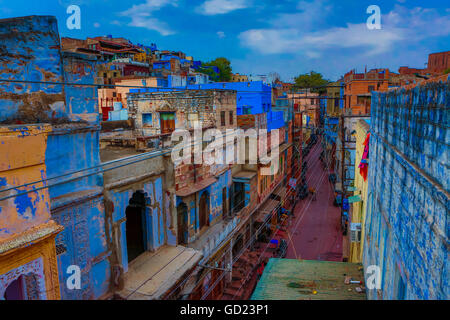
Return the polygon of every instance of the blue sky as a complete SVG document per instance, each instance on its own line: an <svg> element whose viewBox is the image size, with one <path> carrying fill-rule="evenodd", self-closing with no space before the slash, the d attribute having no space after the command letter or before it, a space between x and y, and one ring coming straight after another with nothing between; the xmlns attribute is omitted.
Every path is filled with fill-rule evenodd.
<svg viewBox="0 0 450 320"><path fill-rule="evenodd" d="M223 55L231 60L234 72L257 75L278 72L286 82L296 75L314 70L322 73L333 81L354 67L362 72L365 67L387 67L397 72L399 66L424 67L429 53L450 50L450 9L444 0L392 0L388 1L368 0L343 0L339 1L323 0L314 1L284 0L40 0L0 0L0 18L30 15L54 15L58 18L60 35L84 39L88 36L109 35L126 37L135 43L156 43L160 49L181 50L199 60L209 60ZM66 26L67 15L66 10L71 3L81 7L81 30L68 30ZM365 24L369 16L365 11L369 5L378 5L381 10L381 30L368 30Z"/></svg>

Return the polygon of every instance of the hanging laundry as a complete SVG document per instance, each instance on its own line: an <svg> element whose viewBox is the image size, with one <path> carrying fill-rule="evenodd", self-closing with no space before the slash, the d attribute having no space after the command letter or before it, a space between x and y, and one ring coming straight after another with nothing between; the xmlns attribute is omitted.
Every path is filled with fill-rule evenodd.
<svg viewBox="0 0 450 320"><path fill-rule="evenodd" d="M368 133L366 138L363 144L365 146L361 161L358 167L360 169L360 173L364 180L365 181L367 181L368 169L369 149L370 137L370 133Z"/></svg>

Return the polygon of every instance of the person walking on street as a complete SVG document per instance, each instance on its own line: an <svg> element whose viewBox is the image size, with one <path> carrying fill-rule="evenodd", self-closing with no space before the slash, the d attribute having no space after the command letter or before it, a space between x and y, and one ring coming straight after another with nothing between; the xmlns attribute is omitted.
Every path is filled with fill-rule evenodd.
<svg viewBox="0 0 450 320"><path fill-rule="evenodd" d="M309 187L309 192L311 195L313 201L317 200L316 199L316 189L312 187L310 189Z"/></svg>

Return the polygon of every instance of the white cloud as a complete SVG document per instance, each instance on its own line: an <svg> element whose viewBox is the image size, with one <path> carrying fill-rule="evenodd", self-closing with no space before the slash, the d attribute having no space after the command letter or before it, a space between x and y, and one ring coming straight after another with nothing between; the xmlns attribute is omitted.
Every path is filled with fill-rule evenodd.
<svg viewBox="0 0 450 320"><path fill-rule="evenodd" d="M219 31L216 33L219 38L225 38L226 36L224 32L223 31Z"/></svg>
<svg viewBox="0 0 450 320"><path fill-rule="evenodd" d="M236 10L248 8L251 4L251 1L247 0L207 0L201 5L197 8L197 12L198 12L204 15L212 15L225 14Z"/></svg>
<svg viewBox="0 0 450 320"><path fill-rule="evenodd" d="M131 22L127 25L135 27L140 27L159 32L161 35L165 36L170 35L176 33L165 22L161 21L153 16L154 12L159 10L164 7L171 6L178 7L178 0L146 0L144 4L135 5L120 14L122 16L131 17Z"/></svg>
<svg viewBox="0 0 450 320"><path fill-rule="evenodd" d="M360 48L359 54L374 55L389 52L398 43L415 42L432 37L446 36L450 34L450 15L442 15L435 9L414 8L410 9L396 5L394 9L386 15L382 16L382 30L368 30L365 23L355 24L348 24L344 27L334 27L322 30L309 31L296 26L287 19L283 25L274 23L280 16L269 22L271 27L264 29L252 29L244 32L239 35L242 45L262 53L272 54L285 53L294 53L303 54L310 58L316 58L330 49L351 48ZM311 14L318 8L311 6L299 13L289 14L293 17L299 15ZM315 23L313 17L307 21L311 24ZM323 19L323 15L316 18Z"/></svg>
<svg viewBox="0 0 450 320"><path fill-rule="evenodd" d="M312 2L302 1L298 1L296 8L298 11L291 13L283 13L278 15L270 21L270 24L279 28L300 28L306 30L313 28L315 26L322 24L326 21L326 17L332 12L333 6L325 0L317 0Z"/></svg>

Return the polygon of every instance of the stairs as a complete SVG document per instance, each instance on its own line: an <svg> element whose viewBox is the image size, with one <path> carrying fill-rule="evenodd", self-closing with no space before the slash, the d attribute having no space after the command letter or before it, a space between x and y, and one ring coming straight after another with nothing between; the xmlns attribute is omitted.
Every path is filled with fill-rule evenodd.
<svg viewBox="0 0 450 320"><path fill-rule="evenodd" d="M242 254L242 256L236 262L233 266L232 277L231 283L228 283L225 289L223 294L222 299L227 300L238 300L249 299L249 296L253 290L253 287L257 284L254 280L256 276L255 272L258 265L259 256L257 252L252 252L248 250Z"/></svg>

